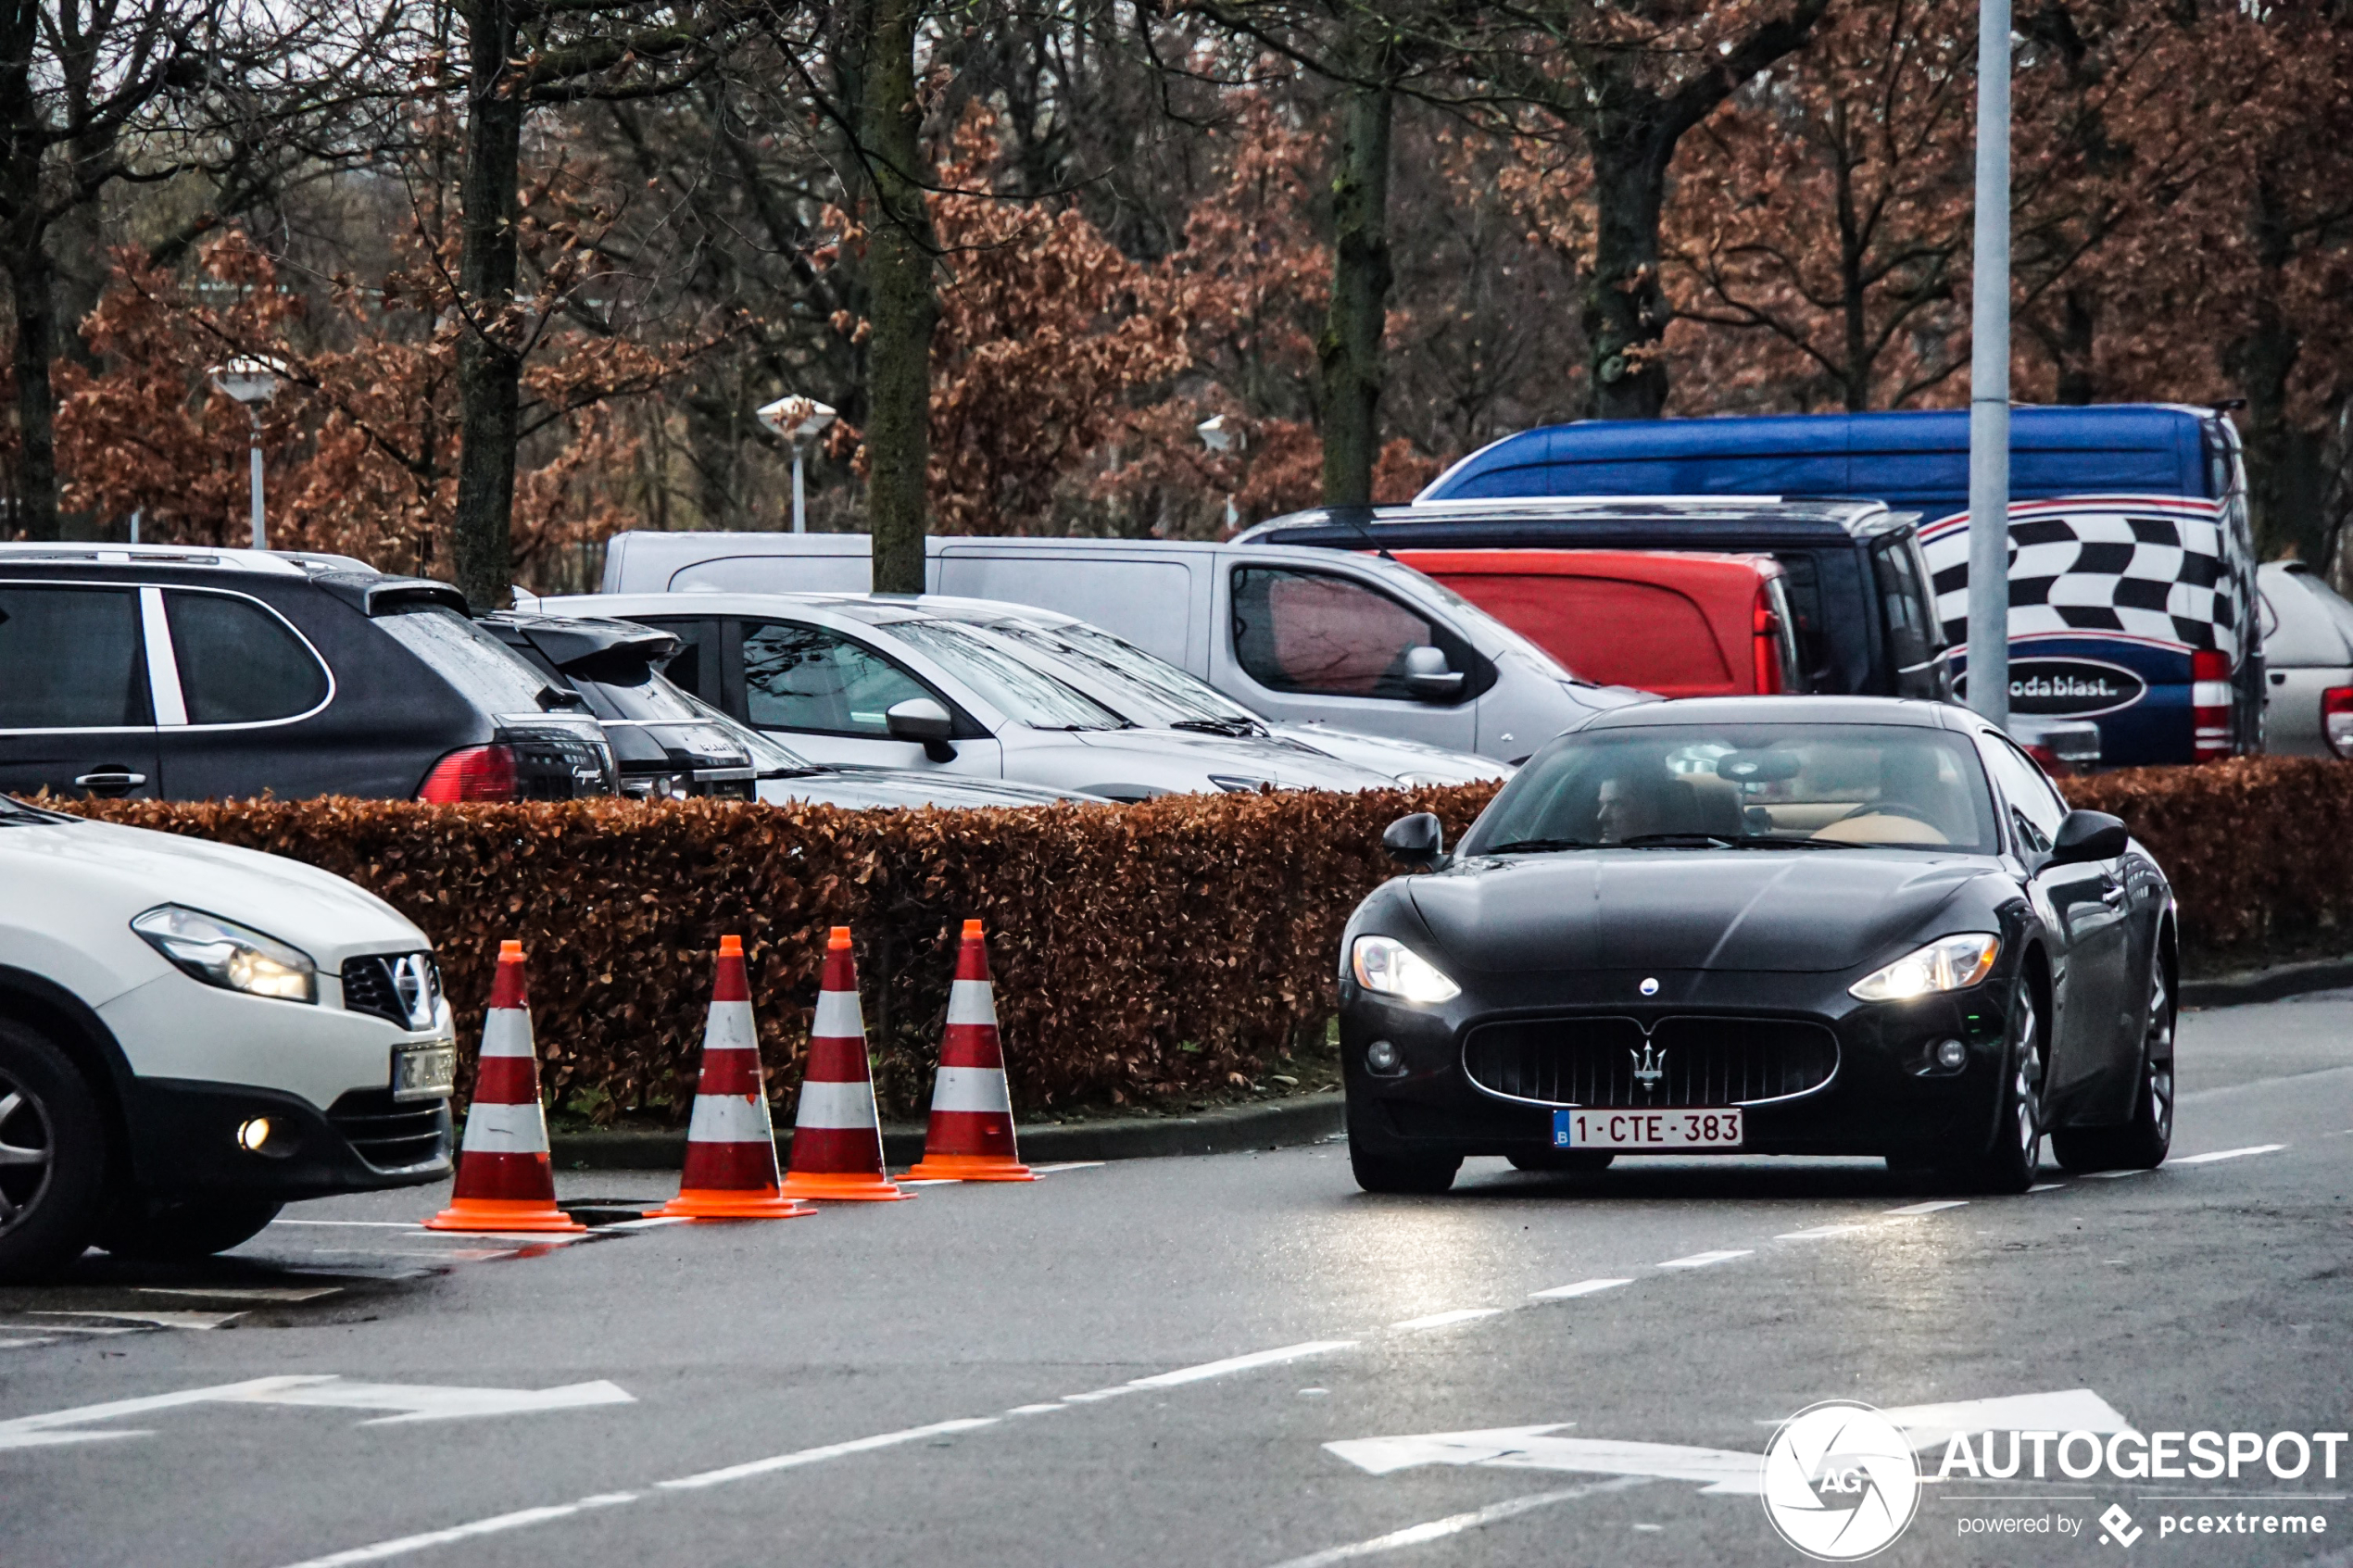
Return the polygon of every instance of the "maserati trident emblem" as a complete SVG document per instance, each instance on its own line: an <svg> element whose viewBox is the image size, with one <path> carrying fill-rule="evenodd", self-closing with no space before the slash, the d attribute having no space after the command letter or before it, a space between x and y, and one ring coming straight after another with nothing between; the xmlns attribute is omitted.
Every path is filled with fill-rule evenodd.
<svg viewBox="0 0 2353 1568"><path fill-rule="evenodd" d="M1629 1050L1629 1055L1634 1059L1633 1077L1645 1093L1654 1092L1664 1075L1663 1051L1647 1041L1639 1050Z"/></svg>

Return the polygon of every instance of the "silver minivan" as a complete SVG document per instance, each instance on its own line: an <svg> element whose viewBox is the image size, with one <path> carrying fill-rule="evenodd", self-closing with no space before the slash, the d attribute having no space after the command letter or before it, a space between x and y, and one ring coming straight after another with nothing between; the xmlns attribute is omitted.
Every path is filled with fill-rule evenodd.
<svg viewBox="0 0 2353 1568"><path fill-rule="evenodd" d="M1554 735L1641 695L1581 681L1522 635L1418 572L1385 557L1316 548L1076 538L935 537L927 542L929 592L1038 606L1094 623L1196 675L1256 714L1277 724L1323 725L1406 739L1517 763ZM617 535L608 547L606 592L865 592L870 583L865 537L849 534L636 533Z"/></svg>
<svg viewBox="0 0 2353 1568"><path fill-rule="evenodd" d="M2258 571L2265 671L2264 748L2272 754L2353 758L2353 606L2303 562L2264 563Z"/></svg>

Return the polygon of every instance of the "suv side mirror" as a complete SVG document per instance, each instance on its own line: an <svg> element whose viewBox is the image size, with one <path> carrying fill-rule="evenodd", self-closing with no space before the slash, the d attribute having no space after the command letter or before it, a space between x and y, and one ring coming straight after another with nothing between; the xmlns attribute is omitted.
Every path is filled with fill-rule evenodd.
<svg viewBox="0 0 2353 1568"><path fill-rule="evenodd" d="M2114 815L2084 809L2071 810L2057 828L2050 858L2053 864L2068 864L2112 859L2123 854L2131 837L2126 824Z"/></svg>
<svg viewBox="0 0 2353 1568"><path fill-rule="evenodd" d="M1434 813L1419 812L1398 819L1385 830L1382 840L1384 849L1394 859L1411 868L1426 870L1434 868L1444 857L1442 824Z"/></svg>
<svg viewBox="0 0 2353 1568"><path fill-rule="evenodd" d="M942 704L929 696L905 699L886 710L886 727L892 739L922 743L929 760L944 763L954 759L958 753L950 742L954 727L953 718Z"/></svg>
<svg viewBox="0 0 2353 1568"><path fill-rule="evenodd" d="M1408 690L1416 700L1432 703L1452 702L1460 693L1466 682L1466 675L1450 668L1446 654L1439 647L1425 645L1408 649L1404 657L1404 680Z"/></svg>

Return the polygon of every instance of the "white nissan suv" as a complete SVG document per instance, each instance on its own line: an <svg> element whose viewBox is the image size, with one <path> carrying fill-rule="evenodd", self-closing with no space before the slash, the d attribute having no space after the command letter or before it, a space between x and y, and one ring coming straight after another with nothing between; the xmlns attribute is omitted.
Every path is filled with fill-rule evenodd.
<svg viewBox="0 0 2353 1568"><path fill-rule="evenodd" d="M58 815L0 796L0 1281L31 1278L77 1258L88 1245L143 1258L191 1258L226 1249L258 1233L290 1199L432 1182L449 1174L454 1029L427 937L388 905L339 877L289 859L208 842Z"/></svg>

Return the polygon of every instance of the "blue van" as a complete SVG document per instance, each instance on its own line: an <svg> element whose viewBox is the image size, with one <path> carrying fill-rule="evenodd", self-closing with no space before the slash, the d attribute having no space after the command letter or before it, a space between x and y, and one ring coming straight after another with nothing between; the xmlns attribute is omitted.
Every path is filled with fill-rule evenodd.
<svg viewBox="0 0 2353 1568"><path fill-rule="evenodd" d="M2013 712L2095 719L2108 765L2183 762L2259 750L2263 676L2245 470L2238 433L2220 411L2182 406L2020 407L2011 411L2011 697ZM1920 516L1919 534L1957 671L1966 668L1968 414L1958 410L1577 423L1508 436L1461 460L1416 497L1415 514L1475 518L1482 502L1516 498L1611 495L1868 497Z"/></svg>

